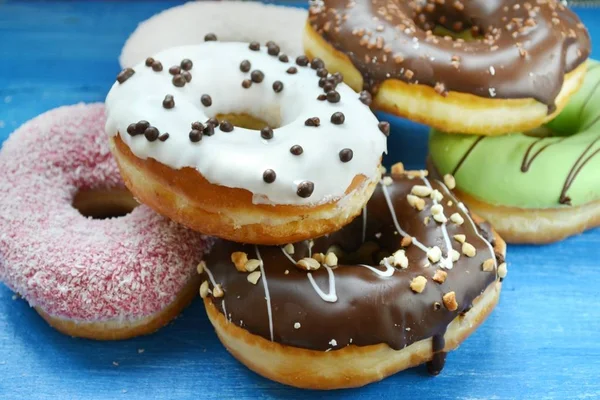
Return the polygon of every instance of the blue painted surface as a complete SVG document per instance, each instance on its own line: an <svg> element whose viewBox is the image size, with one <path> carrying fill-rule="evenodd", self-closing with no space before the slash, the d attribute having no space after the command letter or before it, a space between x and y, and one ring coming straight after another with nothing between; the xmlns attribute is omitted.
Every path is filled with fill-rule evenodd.
<svg viewBox="0 0 600 400"><path fill-rule="evenodd" d="M295 390L266 380L249 371L226 352L217 339L199 301L194 302L178 319L154 335L121 342L102 343L66 337L54 331L23 301L16 299L6 287L0 285L0 399L209 398L343 398L354 396L370 399L393 398L442 399L600 399L600 309L598 302L600 295L600 229L548 246L509 246L510 269L499 306L483 326L456 351L449 355L447 367L439 377L431 378L421 366L361 389L323 393ZM158 11L179 3L175 1L141 2L32 3L4 2L0 1L0 143L22 123L40 113L58 106L80 102L102 101L118 70L117 56L124 41L136 24ZM393 159L403 159L410 167L422 166L426 150L425 128L394 118L390 145ZM600 41L600 10L578 9L593 37ZM600 49L597 42L595 55Z"/></svg>

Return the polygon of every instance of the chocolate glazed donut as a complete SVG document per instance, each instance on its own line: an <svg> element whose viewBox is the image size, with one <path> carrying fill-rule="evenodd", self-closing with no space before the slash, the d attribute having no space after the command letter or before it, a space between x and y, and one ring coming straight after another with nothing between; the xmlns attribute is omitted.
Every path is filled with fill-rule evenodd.
<svg viewBox="0 0 600 400"><path fill-rule="evenodd" d="M360 217L338 232L317 239L280 247L257 246L218 241L200 272L205 282L201 291L211 319L224 343L236 357L256 371L280 382L302 387L334 388L357 386L382 378L401 369L427 361L431 373L438 374L444 366L445 333L448 326L461 315L468 315L469 311L487 289L499 294L501 280L505 276L504 243L487 224L477 224L465 208L441 182L426 179L426 171L395 175L383 179ZM256 364L261 357L245 354L227 341L215 322L215 313L224 316L222 323L272 342L294 351L312 350L309 362L317 365L299 365L302 369L327 368L315 359L330 353L342 353L348 349L381 344L396 351L428 338L432 338L428 354L374 375L336 383L335 378L324 382L314 377L290 377L294 372L269 372ZM496 298L477 321L471 324L469 332L482 321L495 305ZM331 368L343 368L339 362ZM346 371L342 374L347 380L350 374ZM242 266L231 263L241 260Z"/></svg>
<svg viewBox="0 0 600 400"><path fill-rule="evenodd" d="M323 0L312 3L309 20L312 28L337 49L345 53L363 76L365 89L376 91L379 84L389 78L431 86L441 94L453 91L472 94L480 97L510 99L533 98L548 106L548 114L552 113L566 73L571 72L586 60L590 52L590 39L587 31L576 15L556 0L461 0L394 1L386 0ZM453 39L450 35L440 36L435 34L440 27L448 33L459 33L469 29L476 40Z"/></svg>

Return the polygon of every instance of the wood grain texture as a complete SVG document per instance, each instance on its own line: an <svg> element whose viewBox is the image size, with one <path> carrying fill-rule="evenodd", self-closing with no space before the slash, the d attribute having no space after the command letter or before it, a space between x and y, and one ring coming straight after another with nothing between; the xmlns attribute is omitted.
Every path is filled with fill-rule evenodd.
<svg viewBox="0 0 600 400"><path fill-rule="evenodd" d="M218 341L198 300L177 320L155 335L121 342L101 343L65 337L51 329L24 301L12 299L13 294L0 284L0 399L213 398L225 399L310 398L336 398L359 397L367 399L393 398L438 399L600 399L600 306L600 229L548 246L509 246L510 268L499 306L483 326L456 351L449 355L446 369L437 378L427 376L424 366L403 372L379 383L357 390L320 393L295 390L266 380L250 372L230 356ZM138 22L163 9L179 3L174 1L151 2L20 3L0 1L0 142L22 123L40 113L58 106L80 102L102 101L118 70L117 56L124 41ZM424 127L397 119L392 119L394 129L390 139L388 163L401 159L410 167L422 166L426 150L426 136ZM595 51L600 51L600 9L578 9L595 40Z"/></svg>

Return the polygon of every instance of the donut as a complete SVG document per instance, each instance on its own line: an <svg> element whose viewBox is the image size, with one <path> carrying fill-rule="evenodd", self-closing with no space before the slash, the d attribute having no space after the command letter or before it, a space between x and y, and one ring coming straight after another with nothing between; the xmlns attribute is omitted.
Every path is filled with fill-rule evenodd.
<svg viewBox="0 0 600 400"><path fill-rule="evenodd" d="M195 269L210 242L204 237L162 217L145 206L139 206L124 187L104 134L105 110L103 104L79 104L50 111L28 122L9 137L0 154L0 280L27 301L52 326L67 335L102 340L123 339L152 332L163 326L179 313L197 293L200 282Z"/></svg>
<svg viewBox="0 0 600 400"><path fill-rule="evenodd" d="M546 125L536 130L495 137L464 135L449 135L433 130L430 137L429 148L430 170L442 176L453 176L458 195L478 214L490 221L498 231L508 242L521 243L545 243L557 241L600 224L600 109L600 63L591 60L582 88L577 92L558 116Z"/></svg>
<svg viewBox="0 0 600 400"><path fill-rule="evenodd" d="M482 323L498 301L502 280L506 275L505 244L486 223L479 223L442 183L427 178L425 172L394 170L392 175L384 177L360 217L339 231L323 237L282 246L245 245L219 240L199 269L203 282L200 289L207 313L221 341L231 354L252 370L272 380L301 388L330 389L356 387L380 380L401 370L426 362L431 373L438 374L444 366L445 354L456 347Z"/></svg>
<svg viewBox="0 0 600 400"><path fill-rule="evenodd" d="M200 2L191 2L167 9L140 23L124 45L119 60L122 67L128 67L144 61L147 56L175 46L198 44L216 35L220 41L247 42L256 41L263 43L273 38L277 38L278 44L284 53L297 56L303 54L302 41L302 32L308 13L304 9L243 1L202 1Z"/></svg>
<svg viewBox="0 0 600 400"><path fill-rule="evenodd" d="M580 85L586 70L585 62L590 52L590 36L576 15L558 0L531 1L511 0L448 1L324 0L312 3L304 37L305 52L310 56L322 59L330 71L343 73L346 83L357 91L364 89L374 95L372 107L427 124L442 131L484 135L496 135L532 129L548 121L557 115Z"/></svg>
<svg viewBox="0 0 600 400"><path fill-rule="evenodd" d="M275 43L224 43L210 41L202 44L169 49L121 72L107 97L107 134L126 184L140 201L173 220L205 234L240 242L258 244L284 244L322 235L337 230L358 215L380 179L380 166L390 128L388 123L378 121L356 93L342 83L340 75L330 75L318 59L309 64L306 56L291 58L281 52Z"/></svg>

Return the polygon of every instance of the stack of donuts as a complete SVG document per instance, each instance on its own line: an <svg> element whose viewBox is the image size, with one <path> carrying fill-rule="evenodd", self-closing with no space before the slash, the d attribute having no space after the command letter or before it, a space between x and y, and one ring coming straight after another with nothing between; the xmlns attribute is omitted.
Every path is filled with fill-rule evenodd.
<svg viewBox="0 0 600 400"><path fill-rule="evenodd" d="M373 96L373 107L431 126L428 168L432 175L449 178L459 195L473 211L489 220L507 241L521 243L543 243L558 240L600 224L600 178L597 172L600 165L600 68L597 62L589 60L590 38L583 24L562 2L554 0L526 1L513 0L451 1L323 0L312 4L304 38L306 52L325 61L330 70L343 72L346 82L356 90L365 90Z"/></svg>

